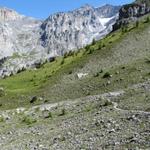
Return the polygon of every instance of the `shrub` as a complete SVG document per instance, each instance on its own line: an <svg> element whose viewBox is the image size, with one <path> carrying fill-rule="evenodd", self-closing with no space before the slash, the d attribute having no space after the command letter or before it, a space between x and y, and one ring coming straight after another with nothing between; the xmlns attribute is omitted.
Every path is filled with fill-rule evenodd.
<svg viewBox="0 0 150 150"><path fill-rule="evenodd" d="M49 118L52 118L52 113L50 111L48 114Z"/></svg>
<svg viewBox="0 0 150 150"><path fill-rule="evenodd" d="M64 57L65 58L70 57L68 56L72 56L76 53L73 51L68 51L70 52L65 52Z"/></svg>
<svg viewBox="0 0 150 150"><path fill-rule="evenodd" d="M68 74L72 74L72 70L71 69L68 73Z"/></svg>
<svg viewBox="0 0 150 150"><path fill-rule="evenodd" d="M1 115L0 118L0 122L4 122L4 119Z"/></svg>
<svg viewBox="0 0 150 150"><path fill-rule="evenodd" d="M113 76L108 72L106 72L103 76L103 78L109 78Z"/></svg>
<svg viewBox="0 0 150 150"><path fill-rule="evenodd" d="M54 62L56 59L56 57L51 57L47 60L50 62Z"/></svg>
<svg viewBox="0 0 150 150"><path fill-rule="evenodd" d="M5 95L4 89L1 87L0 88L0 97Z"/></svg>
<svg viewBox="0 0 150 150"><path fill-rule="evenodd" d="M86 52L87 51L90 49L90 45L87 45L85 48Z"/></svg>
<svg viewBox="0 0 150 150"><path fill-rule="evenodd" d="M24 116L22 120L22 122L28 125L30 125L36 122L37 122L37 120L29 116Z"/></svg>
<svg viewBox="0 0 150 150"><path fill-rule="evenodd" d="M121 29L122 33L126 33L128 30L128 26L122 26Z"/></svg>
<svg viewBox="0 0 150 150"><path fill-rule="evenodd" d="M95 45L96 44L96 40L94 39L93 38L92 45Z"/></svg>
<svg viewBox="0 0 150 150"><path fill-rule="evenodd" d="M98 72L94 74L94 77L98 77L99 76L99 72Z"/></svg>
<svg viewBox="0 0 150 150"><path fill-rule="evenodd" d="M139 26L139 21L137 19L135 27L138 28Z"/></svg>
<svg viewBox="0 0 150 150"><path fill-rule="evenodd" d="M106 101L103 106L108 106L112 105L112 102L108 101Z"/></svg>
<svg viewBox="0 0 150 150"><path fill-rule="evenodd" d="M91 46L87 52L87 54L91 54L94 50L93 46L92 48Z"/></svg>
<svg viewBox="0 0 150 150"><path fill-rule="evenodd" d="M49 113L45 115L44 116L45 119L50 118L52 118L52 113L51 112L47 112Z"/></svg>
<svg viewBox="0 0 150 150"><path fill-rule="evenodd" d="M33 102L37 101L38 97L37 99L37 96L33 96L30 101L30 103L35 103Z"/></svg>
<svg viewBox="0 0 150 150"><path fill-rule="evenodd" d="M103 43L102 47L103 47L107 46Z"/></svg>
<svg viewBox="0 0 150 150"><path fill-rule="evenodd" d="M148 57L146 60L146 63L150 63L150 59Z"/></svg>
<svg viewBox="0 0 150 150"><path fill-rule="evenodd" d="M150 18L148 17L147 16L145 23L146 23L150 22Z"/></svg>
<svg viewBox="0 0 150 150"><path fill-rule="evenodd" d="M99 73L103 73L103 69L102 68L99 72Z"/></svg>
<svg viewBox="0 0 150 150"><path fill-rule="evenodd" d="M66 114L66 110L64 109L62 109L60 114L58 115L60 116L64 116Z"/></svg>
<svg viewBox="0 0 150 150"><path fill-rule="evenodd" d="M101 49L102 47L101 42L98 46L98 49Z"/></svg>
<svg viewBox="0 0 150 150"><path fill-rule="evenodd" d="M77 56L79 52L77 51L75 51L74 54L74 56Z"/></svg>
<svg viewBox="0 0 150 150"><path fill-rule="evenodd" d="M60 65L63 65L65 61L63 57L60 63Z"/></svg>

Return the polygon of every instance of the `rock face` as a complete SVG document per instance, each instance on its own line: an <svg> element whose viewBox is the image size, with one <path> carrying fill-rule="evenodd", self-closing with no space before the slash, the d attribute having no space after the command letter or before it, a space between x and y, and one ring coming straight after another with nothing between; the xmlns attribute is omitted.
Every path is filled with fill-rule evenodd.
<svg viewBox="0 0 150 150"><path fill-rule="evenodd" d="M134 2L135 3L125 5L121 7L121 9L119 11L119 17L115 25L113 26L114 30L118 29L119 28L123 25L127 24L131 21L133 21L137 19L137 18L142 16L150 12L150 1L148 0L138 0Z"/></svg>
<svg viewBox="0 0 150 150"><path fill-rule="evenodd" d="M18 20L24 17L23 15L19 15L18 13L13 10L5 8L0 8L0 21L13 21Z"/></svg>
<svg viewBox="0 0 150 150"><path fill-rule="evenodd" d="M112 30L112 26L115 22L116 20L119 7L113 7L109 5L99 8L94 8L88 5L85 5L85 6L81 8L71 12L65 13L58 13L54 15L51 16L42 23L41 27L42 31L41 33L42 45L47 48L48 52L51 53L53 52L56 55L63 55L66 51L73 50L80 48L92 42L93 39L97 39L97 40L101 38Z"/></svg>
<svg viewBox="0 0 150 150"><path fill-rule="evenodd" d="M45 60L55 56L62 55L66 52L71 50L75 50L84 46L91 43L93 39L100 39L107 34L112 31L112 26L115 22L118 16L119 7L108 5L98 8L94 8L88 5L82 7L73 11L68 12L64 13L57 13L48 17L45 21L41 21L28 17L23 16L12 10L5 8L0 8L0 77L4 77L18 72L18 70L22 70L26 68L35 67L35 64L43 63Z"/></svg>
<svg viewBox="0 0 150 150"><path fill-rule="evenodd" d="M39 59L41 59L44 54L44 48L40 45L39 38L40 40L39 27L41 23L41 22L36 20L32 18L26 17L22 15L20 15L16 12L12 10L4 8L0 9L0 60L0 75L1 77L8 76L12 74L17 73L17 71L23 68L28 68L26 67L32 66L32 64Z"/></svg>

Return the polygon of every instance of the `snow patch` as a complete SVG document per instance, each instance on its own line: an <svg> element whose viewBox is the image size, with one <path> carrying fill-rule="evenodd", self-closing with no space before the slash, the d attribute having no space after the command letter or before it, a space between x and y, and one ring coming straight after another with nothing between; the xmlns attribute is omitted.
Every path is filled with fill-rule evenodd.
<svg viewBox="0 0 150 150"><path fill-rule="evenodd" d="M105 27L107 23L113 19L114 19L114 16L110 18L101 18L99 19L100 21L103 26L104 27Z"/></svg>

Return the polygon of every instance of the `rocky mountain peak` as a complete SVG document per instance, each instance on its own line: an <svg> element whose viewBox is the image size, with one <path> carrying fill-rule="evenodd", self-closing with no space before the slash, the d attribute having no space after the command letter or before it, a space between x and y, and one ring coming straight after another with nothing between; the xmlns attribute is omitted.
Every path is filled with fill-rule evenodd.
<svg viewBox="0 0 150 150"><path fill-rule="evenodd" d="M94 7L88 4L86 4L84 5L78 9L76 10L81 11L93 10L94 8Z"/></svg>
<svg viewBox="0 0 150 150"><path fill-rule="evenodd" d="M85 5L85 6L75 10L63 13L58 13L54 15L52 15L46 20L45 20L41 26L41 37L42 45L47 48L49 54L55 51L55 54L60 55L64 54L66 51L73 50L80 48L86 45L91 43L93 39L94 38L98 40L111 31L111 28L117 18L117 14L120 7L110 6L112 5L106 5L105 7L95 8L89 5Z"/></svg>
<svg viewBox="0 0 150 150"><path fill-rule="evenodd" d="M23 18L23 15L18 14L17 12L11 9L5 7L1 7L3 8L0 8L0 21L12 21Z"/></svg>

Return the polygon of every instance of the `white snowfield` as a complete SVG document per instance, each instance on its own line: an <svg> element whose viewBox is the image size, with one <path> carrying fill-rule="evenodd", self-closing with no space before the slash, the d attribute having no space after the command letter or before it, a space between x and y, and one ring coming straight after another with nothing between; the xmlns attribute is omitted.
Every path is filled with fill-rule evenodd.
<svg viewBox="0 0 150 150"><path fill-rule="evenodd" d="M19 70L26 68L31 68L35 67L35 64L43 63L45 60L55 56L62 55L66 52L72 50L76 50L86 45L91 43L93 39L99 40L100 39L112 31L112 26L115 22L118 17L118 13L119 7L108 5L98 8L94 8L88 5L80 8L73 11L68 12L64 13L57 13L48 17L45 21L40 21L33 18L24 16L19 14L13 10L6 8L0 8L0 77L8 76L11 74L15 74Z"/></svg>

